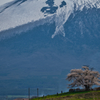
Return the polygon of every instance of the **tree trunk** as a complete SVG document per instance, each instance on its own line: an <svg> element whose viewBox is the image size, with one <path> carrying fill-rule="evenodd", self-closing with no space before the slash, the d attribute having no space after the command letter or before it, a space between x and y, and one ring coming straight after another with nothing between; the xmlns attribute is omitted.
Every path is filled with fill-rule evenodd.
<svg viewBox="0 0 100 100"><path fill-rule="evenodd" d="M86 85L83 86L85 86L85 90L88 91L90 90L90 86Z"/></svg>

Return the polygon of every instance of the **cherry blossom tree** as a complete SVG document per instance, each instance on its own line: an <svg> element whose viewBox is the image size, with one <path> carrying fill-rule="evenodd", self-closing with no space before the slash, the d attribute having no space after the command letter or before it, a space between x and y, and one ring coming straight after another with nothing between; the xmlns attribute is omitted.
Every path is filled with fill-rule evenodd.
<svg viewBox="0 0 100 100"><path fill-rule="evenodd" d="M88 67L89 66L83 66L82 69L72 69L68 75L67 76L66 80L71 81L73 82L70 84L69 85L70 88L75 87L76 87L80 86L85 88L85 90L89 90L93 85L100 85L100 75L98 71L93 71L93 69Z"/></svg>

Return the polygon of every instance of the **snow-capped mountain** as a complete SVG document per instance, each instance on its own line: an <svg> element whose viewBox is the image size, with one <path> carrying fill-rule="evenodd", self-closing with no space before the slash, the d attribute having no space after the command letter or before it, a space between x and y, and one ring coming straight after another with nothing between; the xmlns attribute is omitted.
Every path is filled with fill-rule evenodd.
<svg viewBox="0 0 100 100"><path fill-rule="evenodd" d="M63 0L47 0L49 1L43 0L14 0L14 1L7 3L4 5L0 7L0 32L11 29L16 28L23 25L27 24L25 29L23 29L25 31L29 30L30 29L35 26L34 23L34 22L38 21L38 25L40 25L46 23L51 22L51 20L55 22L56 28L54 34L53 33L52 38L57 34L60 32L64 37L65 35L65 34L63 26L68 19L71 14L78 10L82 11L85 6L88 9L92 8L96 8L99 9L100 7L100 1L98 0ZM20 27L18 31L18 28L16 34L18 34L22 32L22 28L20 31ZM27 25L31 23L31 26ZM42 20L44 20L41 22L39 21ZM46 19L48 20L44 21L45 19Z"/></svg>
<svg viewBox="0 0 100 100"><path fill-rule="evenodd" d="M26 93L28 92L23 90L28 87L33 88L52 88L54 89L52 93L58 92L62 90L67 90L66 85L66 76L72 68L80 68L83 64L89 65L95 69L99 71L100 61L100 0L13 0L0 6L0 90L1 90L0 94L19 94L20 90L22 95L22 93ZM49 94L46 91L45 89L44 94Z"/></svg>

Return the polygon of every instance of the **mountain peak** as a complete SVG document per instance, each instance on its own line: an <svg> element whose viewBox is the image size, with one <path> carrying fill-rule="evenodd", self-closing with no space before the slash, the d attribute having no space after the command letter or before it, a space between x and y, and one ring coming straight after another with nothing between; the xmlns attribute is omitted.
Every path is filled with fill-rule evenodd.
<svg viewBox="0 0 100 100"><path fill-rule="evenodd" d="M47 22L52 19L53 23L54 21L56 26L55 32L52 36L53 39L56 34L63 34L61 35L65 36L65 34L63 26L68 19L71 14L78 10L82 11L85 6L87 9L92 8L100 8L100 0L58 0L60 1L56 0L16 0L11 2L10 2L0 7L0 32L7 30L16 28L17 27L24 26L22 25L27 25L26 31L34 26L34 22L37 22L39 26L40 25L45 23L49 23ZM21 31L17 31L16 34L22 32L22 29ZM31 23L33 25L31 26L28 25L27 24ZM41 23L40 20L42 20L45 22L43 22ZM48 19L47 21L45 21L43 20Z"/></svg>

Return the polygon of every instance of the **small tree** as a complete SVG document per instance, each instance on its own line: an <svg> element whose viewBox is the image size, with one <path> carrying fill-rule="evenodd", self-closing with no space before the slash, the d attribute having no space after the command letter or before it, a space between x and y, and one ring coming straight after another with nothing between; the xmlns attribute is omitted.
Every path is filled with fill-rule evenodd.
<svg viewBox="0 0 100 100"><path fill-rule="evenodd" d="M98 71L93 71L93 69L86 66L83 66L82 69L72 69L69 74L68 74L66 79L69 81L73 81L71 82L73 83L69 84L69 87L76 87L81 86L85 88L85 90L89 90L93 85L100 85L100 75Z"/></svg>

